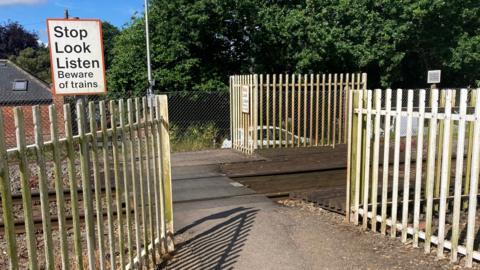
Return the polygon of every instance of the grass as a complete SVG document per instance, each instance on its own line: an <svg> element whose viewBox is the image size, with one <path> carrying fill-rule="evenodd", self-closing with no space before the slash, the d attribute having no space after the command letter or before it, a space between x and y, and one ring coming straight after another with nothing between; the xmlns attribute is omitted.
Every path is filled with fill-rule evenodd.
<svg viewBox="0 0 480 270"><path fill-rule="evenodd" d="M185 128L181 128L177 125L173 124L170 129L171 148L173 152L195 151L208 149L217 148L221 145L221 141L219 139L219 130L217 126L213 123L207 123L203 124L193 124Z"/></svg>

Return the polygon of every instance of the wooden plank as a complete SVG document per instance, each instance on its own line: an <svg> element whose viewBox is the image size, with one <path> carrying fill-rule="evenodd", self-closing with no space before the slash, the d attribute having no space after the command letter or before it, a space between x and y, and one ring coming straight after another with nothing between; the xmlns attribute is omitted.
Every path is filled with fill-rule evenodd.
<svg viewBox="0 0 480 270"><path fill-rule="evenodd" d="M297 105L297 133L298 131L297 137L298 135L297 143L297 147L300 147L301 141L301 121L302 117L301 112L301 107L302 101L301 103L302 93L302 87L301 80L302 82L302 77L299 73L298 76L298 90L297 94L298 100Z"/></svg>
<svg viewBox="0 0 480 270"><path fill-rule="evenodd" d="M289 86L290 88L289 81L289 75L287 74L285 74L285 78L286 82L285 87L285 99L284 97L285 103L285 142L285 147L289 147L289 138L288 134L289 128L288 122L289 124Z"/></svg>
<svg viewBox="0 0 480 270"><path fill-rule="evenodd" d="M101 127L101 135L103 147L102 148L103 170L104 174L105 198L105 202L107 210L108 234L109 252L110 264L110 268L116 268L115 243L114 218L113 214L112 201L113 196L112 191L110 168L110 158L108 148L110 144L109 137L107 131L107 123L105 101L101 100L99 103L100 123ZM112 137L112 141L117 139Z"/></svg>
<svg viewBox="0 0 480 270"><path fill-rule="evenodd" d="M133 142L138 140L136 132L137 130L134 119L134 110L133 103L130 97L127 101L127 111L129 128L128 129L129 145L130 167L132 190L133 203L134 217L135 239L136 258L139 259L140 258L142 241L141 242L140 216L139 191L139 181L137 175L137 151L136 147L137 145ZM139 260L137 265L134 261L135 266L141 268L141 260Z"/></svg>
<svg viewBox="0 0 480 270"><path fill-rule="evenodd" d="M271 112L270 107L271 109L270 98L270 74L267 74L266 79L267 86L266 91L267 98L266 103L266 127L267 125L266 139L267 141L266 148L269 148L270 146L270 116ZM274 110L275 110L274 106L273 109Z"/></svg>
<svg viewBox="0 0 480 270"><path fill-rule="evenodd" d="M479 164L480 140L475 139L473 143L472 160L472 164L471 169L469 173L471 174L470 179L468 213L467 223L466 246L466 260L465 265L468 267L472 267L473 252L475 237L475 221L477 209L478 182ZM477 119L480 119L480 99L477 98L475 108L475 114L476 120L474 124L474 134L473 138L478 138L480 135L480 121ZM477 91L480 91L478 88Z"/></svg>
<svg viewBox="0 0 480 270"><path fill-rule="evenodd" d="M100 269L105 269L105 239L103 213L101 185L100 181L99 166L99 155L98 146L97 129L95 103L90 101L88 105L90 125L90 131L93 136L92 137L91 145L90 150L91 159L93 164L93 170L95 193L94 191L95 199L96 213L97 221L98 249L99 259L99 263Z"/></svg>
<svg viewBox="0 0 480 270"><path fill-rule="evenodd" d="M362 131L363 117L361 113L361 109L363 108L363 91L359 91L358 96L359 104L357 108L360 110L358 114L357 126L357 130L356 139L357 139L356 146L356 152L355 159L356 165L355 174L356 172L355 181L355 194L354 205L355 213L354 222L357 226L359 222L359 215L360 193L360 189L362 168L361 163L362 165L362 150L363 144Z"/></svg>
<svg viewBox="0 0 480 270"><path fill-rule="evenodd" d="M321 145L324 146L325 146L325 129L326 131L325 122L325 107L326 101L325 97L326 93L325 94L326 88L325 84L326 80L326 75L324 74L322 74L322 110L321 117L322 115L321 128Z"/></svg>
<svg viewBox="0 0 480 270"><path fill-rule="evenodd" d="M283 75L281 74L279 74L279 110L278 114L279 122L279 137L279 148L282 148L282 134L283 128L282 123L283 110L282 112L283 94Z"/></svg>
<svg viewBox="0 0 480 270"><path fill-rule="evenodd" d="M169 126L168 103L167 96L162 94L159 98L160 106L160 114L162 122L161 136L162 160L162 170L163 180L165 184L164 188L165 196L165 217L167 229L168 245L168 251L174 251L173 240L174 231L173 222L173 210L171 174L170 142L169 135Z"/></svg>
<svg viewBox="0 0 480 270"><path fill-rule="evenodd" d="M467 153L466 168L466 172L468 172L471 170L471 164L473 149L473 143L474 139L473 135L474 131L473 126L474 126L474 122L468 122L467 125ZM466 173L465 178L463 195L468 195L469 193L470 179L470 174ZM469 102L469 106L474 107L476 103L477 95L477 91L474 90L470 92L471 96ZM468 200L465 200L462 207L465 211L468 207Z"/></svg>
<svg viewBox="0 0 480 270"><path fill-rule="evenodd" d="M373 149L372 172L372 197L371 201L372 205L372 216L377 216L378 179L379 169L380 142L380 124L381 116L379 112L381 108L381 90L376 88L375 93L375 109L374 132L374 145ZM372 218L371 222L372 222L371 228L375 233L377 226L377 220Z"/></svg>
<svg viewBox="0 0 480 270"><path fill-rule="evenodd" d="M400 153L400 135L401 121L401 117L400 113L402 109L402 89L397 89L396 96L396 114L397 112L395 123L394 151L393 177L392 189L392 196L391 217L392 223L396 225L397 219L397 214L398 192L399 169ZM394 225L391 229L391 237L396 237L396 228Z"/></svg>
<svg viewBox="0 0 480 270"><path fill-rule="evenodd" d="M332 74L328 74L328 82L327 109L327 136L326 143L327 145L331 145L331 121L332 123L331 116L332 106L331 102L332 96L331 89L332 91Z"/></svg>
<svg viewBox="0 0 480 270"><path fill-rule="evenodd" d="M142 122L140 101L139 98L135 98L135 111L136 127L137 148L139 180L140 194L141 222L142 227L144 231L141 232L143 241L143 250L141 254L144 253L144 257L140 256L141 265L145 262L145 267L148 268L149 259L148 258L148 245L149 243L147 235L148 234L146 201L146 192L145 183L146 181L144 167L144 148L143 141L144 137L142 134L143 127L145 127L144 122Z"/></svg>
<svg viewBox="0 0 480 270"><path fill-rule="evenodd" d="M153 187L152 189L153 176L151 173L151 165L150 143L151 145L150 134L151 122L149 118L149 107L145 97L142 100L143 113L142 114L144 126L144 136L145 144L144 148L145 154L145 168L146 174L145 174L147 186L147 197L146 197L148 208L147 214L148 216L148 226L147 233L144 237L147 239L147 243L151 244L152 264L152 268L157 265L156 261L155 250L156 247L155 242L155 238L154 234L155 230L154 207L154 201L152 197ZM146 260L148 261L148 257L149 249L147 248L147 256ZM233 104L234 100L232 92L232 100L231 107Z"/></svg>
<svg viewBox="0 0 480 270"><path fill-rule="evenodd" d="M95 268L95 240L94 217L92 202L92 192L90 180L90 175L88 167L88 140L86 136L85 115L85 110L83 100L80 99L76 106L78 119L77 124L80 141L80 159L81 175L83 199L85 215L85 221L87 245L87 252L88 266L91 270Z"/></svg>
<svg viewBox="0 0 480 270"><path fill-rule="evenodd" d="M343 83L343 73L339 75L340 79L339 78L340 81L338 87L339 87L338 92L338 96L339 102L338 100L339 105L338 106L339 110L338 117L338 137L337 142L339 145L342 141L343 134L341 134L345 131L343 129L342 131L343 123L346 120L342 117L344 116L345 109L343 105L343 94L344 90Z"/></svg>
<svg viewBox="0 0 480 270"><path fill-rule="evenodd" d="M315 146L318 146L319 139L319 100L320 82L320 75L318 74L316 74L316 89L315 108Z"/></svg>
<svg viewBox="0 0 480 270"><path fill-rule="evenodd" d="M451 262L456 262L458 258L458 245L459 237L460 233L459 228L461 205L462 186L463 170L463 158L456 158L456 163L454 191L453 216L452 224L451 249ZM460 113L460 119L458 123L458 139L457 143L456 156L459 157L464 157L465 141L465 126L466 124L465 117L467 110L467 89L461 89L460 102L459 106L460 108L459 115Z"/></svg>
<svg viewBox="0 0 480 270"><path fill-rule="evenodd" d="M263 139L264 141L263 134L264 125L263 118L263 86L264 88L263 79L263 74L260 74L260 83L259 87L260 95L260 148L263 148Z"/></svg>
<svg viewBox="0 0 480 270"><path fill-rule="evenodd" d="M386 90L385 104L387 115L385 115L384 134L384 148L383 157L382 180L382 190L381 213L381 233L385 235L386 234L387 218L387 211L388 189L389 167L390 145L390 134L391 118L390 114L391 110L391 98L392 92L391 88ZM352 85L354 77L352 74Z"/></svg>
<svg viewBox="0 0 480 270"><path fill-rule="evenodd" d="M403 193L402 212L402 228L401 239L404 244L407 240L407 235L408 219L409 211L410 189L410 175L411 159L412 137L413 108L413 90L408 90L407 99L407 114L408 112L407 120L406 143L405 150L404 173Z"/></svg>
<svg viewBox="0 0 480 270"><path fill-rule="evenodd" d="M291 129L291 133L292 143L292 147L295 147L295 92L296 94L295 87L295 77L296 77L293 73L292 75L292 83L291 106Z"/></svg>
<svg viewBox="0 0 480 270"><path fill-rule="evenodd" d="M53 158L53 167L55 186L55 191L57 207L57 212L60 236L60 245L61 259L62 269L69 269L68 243L66 231L65 206L64 192L63 185L63 177L61 172L60 151L58 129L58 123L57 112L55 104L49 106L50 131L52 144L53 146L52 150Z"/></svg>
<svg viewBox="0 0 480 270"><path fill-rule="evenodd" d="M133 246L133 242L132 233L133 232L132 225L131 209L130 186L131 188L130 180L131 174L127 173L128 169L127 165L129 153L127 147L127 136L129 136L129 131L126 125L126 120L127 114L125 110L124 100L120 98L119 103L120 128L121 136L122 162L123 180L124 198L126 209L126 228L127 238L128 260L130 265L134 264Z"/></svg>
<svg viewBox="0 0 480 270"><path fill-rule="evenodd" d="M273 98L272 111L272 140L273 142L272 147L275 148L276 146L276 138L277 116L277 90L277 75L275 74L273 74L272 83L272 94ZM267 143L270 144L270 141Z"/></svg>
<svg viewBox="0 0 480 270"><path fill-rule="evenodd" d="M368 227L368 219L367 215L368 211L369 195L370 186L369 188L370 178L370 165L371 143L372 129L371 125L372 125L371 121L372 111L372 91L368 89L367 94L367 104L366 119L365 148L364 162L365 166L363 166L364 183L363 190L364 193L363 198L363 206L364 214L362 219L363 223L363 228L365 231ZM336 75L335 77L335 89L336 87ZM335 142L335 139L332 140Z"/></svg>
<svg viewBox="0 0 480 270"><path fill-rule="evenodd" d="M156 147L158 178L158 182L159 206L160 216L159 229L160 227L159 238L161 239L163 247L160 247L166 252L168 252L167 233L166 208L165 189L165 181L163 177L162 147L161 139L162 133L162 128L163 122L160 113L161 108L159 96L156 96L156 108L155 115L157 123L156 128ZM243 127L247 130L248 129L247 125L248 117L244 117L244 123ZM244 146L244 152L248 153L247 143ZM243 82L248 83L246 76L243 76ZM248 134L246 133L244 137L247 138Z"/></svg>
<svg viewBox="0 0 480 270"><path fill-rule="evenodd" d="M161 244L163 239L162 230L164 233L164 224L162 216L162 204L163 197L161 197L160 188L160 177L161 179L159 164L158 159L160 158L157 151L158 145L158 122L154 115L156 115L156 109L158 109L158 104L156 96L152 102L153 105L150 109L149 114L149 120L152 124L150 131L150 150L152 157L152 161L153 181L152 188L154 192L154 201L155 223L156 232L151 232L156 234L156 238L152 237L154 243L158 242L158 252L154 253L154 257L158 256L159 258L162 254L162 249ZM239 96L240 92L241 91L237 91L237 105L240 101ZM239 113L238 124L240 127L240 113ZM239 112L240 107L235 110Z"/></svg>
<svg viewBox="0 0 480 270"><path fill-rule="evenodd" d="M309 105L310 103L310 110L309 108L310 114L310 121L309 140L309 146L311 147L313 144L313 114L314 106L313 108L314 100L314 75L312 74L310 74L310 100Z"/></svg>
<svg viewBox="0 0 480 270"><path fill-rule="evenodd" d="M433 197L434 183L435 153L436 147L437 125L438 99L438 89L431 89L431 107L432 117L429 122L428 152L427 163L426 195L427 196L426 200L427 200L425 227L425 240L424 249L426 253L430 253L432 234L432 228L433 206Z"/></svg>
<svg viewBox="0 0 480 270"><path fill-rule="evenodd" d="M438 133L437 146L437 151L435 171L434 186L434 190L435 198L439 198L440 194L440 188L441 168L441 164L443 151L442 150L444 147L443 143L444 137L444 128L445 122L443 121L439 121ZM445 108L446 103L446 94L445 90L441 90L440 93L440 101L439 108ZM437 212L438 210L439 205L435 201L434 208Z"/></svg>
<svg viewBox="0 0 480 270"><path fill-rule="evenodd" d="M308 77L305 73L304 76L304 94L303 113L303 147L306 147L307 131L307 116L308 118L307 109L307 104L308 86Z"/></svg>
<svg viewBox="0 0 480 270"><path fill-rule="evenodd" d="M39 174L38 174L41 209L43 236L44 241L45 263L46 269L54 269L54 263L52 231L51 227L50 210L48 196L47 176L46 171L43 137L42 122L40 114L40 109L38 105L32 107L34 130L36 153L36 161Z"/></svg>
<svg viewBox="0 0 480 270"><path fill-rule="evenodd" d="M72 121L71 112L71 108L69 104L65 104L63 110L64 110L65 130L66 141L67 159L67 167L69 182L71 201L71 208L73 220L74 236L74 243L75 251L76 265L79 269L83 267L83 261L82 246L80 228L78 200L78 186L76 178L75 165L75 155L73 143Z"/></svg>
<svg viewBox="0 0 480 270"><path fill-rule="evenodd" d="M332 122L333 120L332 127L332 144L334 148L336 141L336 129L337 121L336 123L337 111L337 88L338 84L337 79L337 73L335 73L334 76L333 98L333 113L332 118L333 116ZM365 137L368 138L370 137Z"/></svg>
<svg viewBox="0 0 480 270"><path fill-rule="evenodd" d="M355 168L352 164L356 164L355 158L356 144L355 146L356 140L353 140L353 134L356 134L356 128L358 124L358 115L353 111L358 105L358 101L356 92L352 91L349 92L351 103L348 108L348 112L350 116L348 126L348 139L349 143L347 145L347 160L346 199L346 222L351 222L351 203L354 192L353 190L354 186L355 176Z"/></svg>
<svg viewBox="0 0 480 270"><path fill-rule="evenodd" d="M19 107L14 107L14 116L16 132L17 146L19 153L19 169L21 188L23 206L27 249L28 253L29 269L34 270L38 269L36 237L34 233L33 220L31 196L29 177L30 173L26 156L26 147L24 123L24 117L22 109Z"/></svg>
<svg viewBox="0 0 480 270"><path fill-rule="evenodd" d="M450 147L445 147L449 145L450 139L450 126L451 122L450 119L452 107L452 90L446 90L445 118L443 121L444 123L444 135L442 145L443 145L443 149L441 165L440 201L438 230L437 235L438 239L437 250L437 257L443 259L445 230L446 202L447 193L449 188L447 179L449 166L448 165L450 157Z"/></svg>
<svg viewBox="0 0 480 270"><path fill-rule="evenodd" d="M10 184L8 161L6 145L5 144L4 118L2 112L0 112L0 193L2 200L2 209L4 228L4 235L7 248L7 252L10 268L13 270L19 269L17 254L17 245L12 207L12 194Z"/></svg>
<svg viewBox="0 0 480 270"><path fill-rule="evenodd" d="M122 183L120 177L120 162L118 140L118 134L117 130L118 122L118 110L115 101L111 100L109 104L110 115L112 134L112 149L113 167L115 186L115 196L117 213L117 226L118 234L117 234L119 249L119 263L120 269L125 269L125 240L124 242L125 233L124 229L125 225L124 216L122 213L122 198L124 198Z"/></svg>
<svg viewBox="0 0 480 270"><path fill-rule="evenodd" d="M413 231L414 229L413 238L413 246L418 248L419 230L420 207L421 191L422 176L423 162L423 145L425 113L425 101L426 97L425 90L421 88L419 98L419 114L420 114L418 122L417 148L416 155L415 183L414 206Z"/></svg>
<svg viewBox="0 0 480 270"><path fill-rule="evenodd" d="M343 144L344 143L348 143L347 137L348 138L347 132L348 127L348 121L350 120L347 118L352 116L347 112L348 108L349 100L350 97L349 92L351 90L349 84L350 83L349 79L349 75L347 72L345 75L345 85L343 89L345 98L345 102L344 103L346 107L345 109L344 120L344 129L346 132L344 132Z"/></svg>

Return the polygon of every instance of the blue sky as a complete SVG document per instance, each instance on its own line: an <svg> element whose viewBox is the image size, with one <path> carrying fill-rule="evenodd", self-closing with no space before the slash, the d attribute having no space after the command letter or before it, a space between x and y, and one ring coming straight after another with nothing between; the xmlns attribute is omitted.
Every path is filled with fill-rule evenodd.
<svg viewBox="0 0 480 270"><path fill-rule="evenodd" d="M65 9L68 9L71 17L90 18L94 18L109 22L118 27L122 27L124 24L129 22L132 15L143 12L143 0L0 0L0 23L4 23L9 20L13 21L17 21L27 29L35 31L42 42L47 43L48 39L46 31L46 18L63 18Z"/></svg>

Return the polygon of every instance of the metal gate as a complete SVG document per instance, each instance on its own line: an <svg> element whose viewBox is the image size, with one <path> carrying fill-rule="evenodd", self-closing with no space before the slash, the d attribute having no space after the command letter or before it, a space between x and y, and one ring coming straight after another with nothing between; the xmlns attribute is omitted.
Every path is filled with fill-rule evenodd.
<svg viewBox="0 0 480 270"><path fill-rule="evenodd" d="M230 89L231 107L230 112L232 148L251 154L255 149L267 148L333 146L346 143L347 137L348 97L347 90L359 90L366 89L367 78L366 74L310 74L236 75L230 77Z"/></svg>

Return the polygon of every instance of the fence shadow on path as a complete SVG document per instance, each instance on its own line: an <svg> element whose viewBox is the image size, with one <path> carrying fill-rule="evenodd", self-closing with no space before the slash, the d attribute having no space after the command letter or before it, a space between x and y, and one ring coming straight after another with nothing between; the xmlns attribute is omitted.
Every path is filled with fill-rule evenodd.
<svg viewBox="0 0 480 270"><path fill-rule="evenodd" d="M160 269L233 269L233 265L236 263L242 249L247 240L255 219L258 209L250 208L239 207L214 214L200 219L186 226L178 231L177 235L187 233L194 228L205 222L220 219L228 219L205 230L197 234L193 237L177 244L176 249L171 260L165 261L157 268Z"/></svg>

